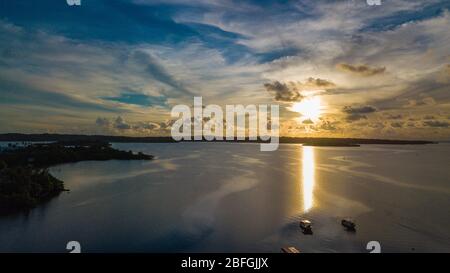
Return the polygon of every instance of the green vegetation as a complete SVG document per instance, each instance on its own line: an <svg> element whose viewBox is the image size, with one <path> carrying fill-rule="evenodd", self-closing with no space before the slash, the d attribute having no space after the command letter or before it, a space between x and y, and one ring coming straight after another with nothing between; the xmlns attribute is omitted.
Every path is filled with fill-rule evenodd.
<svg viewBox="0 0 450 273"><path fill-rule="evenodd" d="M76 142L72 141L44 144L35 144L22 147L12 147L0 152L0 213L5 213L32 208L41 203L49 200L65 190L64 183L51 175L48 170L49 167L58 164L91 160L108 160L112 159L123 160L150 160L154 157L142 153L134 154L130 151L127 152L114 149L108 143L102 142Z"/></svg>

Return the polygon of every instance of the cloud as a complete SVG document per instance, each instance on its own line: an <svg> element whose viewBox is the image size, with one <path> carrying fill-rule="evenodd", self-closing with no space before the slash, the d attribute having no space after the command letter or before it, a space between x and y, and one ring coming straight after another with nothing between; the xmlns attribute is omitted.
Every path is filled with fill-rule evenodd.
<svg viewBox="0 0 450 273"><path fill-rule="evenodd" d="M137 51L133 53L132 57L135 62L143 67L147 73L155 79L172 87L177 90L182 92L188 95L193 95L193 93L182 84L175 79L154 57L142 51Z"/></svg>
<svg viewBox="0 0 450 273"><path fill-rule="evenodd" d="M320 130L333 131L337 129L337 128L338 127L334 126L340 122L335 121L333 122L326 120L325 120L321 122L317 128Z"/></svg>
<svg viewBox="0 0 450 273"><path fill-rule="evenodd" d="M407 127L412 128L416 128L417 126L415 122L410 121L409 123L408 121L407 125L406 123Z"/></svg>
<svg viewBox="0 0 450 273"><path fill-rule="evenodd" d="M385 128L385 124L383 122L377 122L379 121L374 122L366 122L360 125L365 127L367 126L373 129L375 129L379 130Z"/></svg>
<svg viewBox="0 0 450 273"><path fill-rule="evenodd" d="M285 83L282 83L278 81L273 81L275 82L263 84L265 87L267 91L274 94L274 97L276 101L288 102L293 102L300 101L304 98L303 97L300 93L295 86L289 85Z"/></svg>
<svg viewBox="0 0 450 273"><path fill-rule="evenodd" d="M396 120L397 119L402 119L403 117L403 115L399 114L387 114L385 115L386 119Z"/></svg>
<svg viewBox="0 0 450 273"><path fill-rule="evenodd" d="M170 130L171 126L174 124L175 120L166 120L168 121L164 121L159 123L160 129L165 130Z"/></svg>
<svg viewBox="0 0 450 273"><path fill-rule="evenodd" d="M150 122L137 122L136 124L132 125L132 128L135 130L146 130L151 131L160 129L161 127L158 123Z"/></svg>
<svg viewBox="0 0 450 273"><path fill-rule="evenodd" d="M314 123L311 119L307 119L302 122L304 124L314 124Z"/></svg>
<svg viewBox="0 0 450 273"><path fill-rule="evenodd" d="M432 97L424 97L426 98L418 99L410 99L404 107L409 107L426 106L432 106L436 104L436 102L434 98Z"/></svg>
<svg viewBox="0 0 450 273"><path fill-rule="evenodd" d="M109 118L102 117L98 117L95 122L95 125L99 128L106 130L106 131L111 130L118 130L120 131L132 129L132 125L131 125L124 120L121 116L117 116L114 120L110 120Z"/></svg>
<svg viewBox="0 0 450 273"><path fill-rule="evenodd" d="M398 128L402 128L404 123L402 122L391 122L391 127Z"/></svg>
<svg viewBox="0 0 450 273"><path fill-rule="evenodd" d="M369 105L365 106L345 106L342 111L345 113L350 114L367 114L372 113L377 111L378 110L374 107Z"/></svg>
<svg viewBox="0 0 450 273"><path fill-rule="evenodd" d="M100 127L110 127L111 125L111 124L110 120L106 118L98 117L96 120L95 124Z"/></svg>
<svg viewBox="0 0 450 273"><path fill-rule="evenodd" d="M366 106L345 106L342 110L343 113L347 114L346 119L348 122L352 122L357 121L363 119L367 119L367 114L370 114L375 112L378 110L374 107L369 105L364 105Z"/></svg>
<svg viewBox="0 0 450 273"><path fill-rule="evenodd" d="M358 114L350 114L346 116L346 120L349 122L357 121L363 119L367 119L367 116L366 115Z"/></svg>
<svg viewBox="0 0 450 273"><path fill-rule="evenodd" d="M283 83L279 81L272 81L274 82L264 84L266 90L274 95L276 101L290 102L294 102L301 101L304 97L301 93L301 91L322 90L334 88L337 86L332 82L324 79L318 78L309 77L304 83L299 81L295 82L291 81L286 83Z"/></svg>
<svg viewBox="0 0 450 273"><path fill-rule="evenodd" d="M113 124L113 127L119 130L126 130L131 129L131 125L130 125L126 122L125 121L121 116L118 116L115 120Z"/></svg>
<svg viewBox="0 0 450 273"><path fill-rule="evenodd" d="M354 65L343 63L337 64L337 68L343 71L353 73L362 76L372 76L384 73L387 69L384 67L372 67L365 65Z"/></svg>
<svg viewBox="0 0 450 273"><path fill-rule="evenodd" d="M445 64L447 65L444 65L443 69L440 70L437 76L437 81L438 83L449 84L450 82L450 64Z"/></svg>
<svg viewBox="0 0 450 273"><path fill-rule="evenodd" d="M159 122L147 121L133 121L135 122L126 121L122 116L118 116L115 118L98 117L95 122L95 126L104 132L111 133L124 133L130 135L168 135L173 124L176 120L168 120Z"/></svg>
<svg viewBox="0 0 450 273"><path fill-rule="evenodd" d="M422 99L422 103L425 105L434 105L436 104L436 100L435 102L434 98L430 97L425 97L427 98Z"/></svg>
<svg viewBox="0 0 450 273"><path fill-rule="evenodd" d="M446 128L450 127L450 123L446 121L445 121L428 120L423 122L423 125L429 127L442 128Z"/></svg>
<svg viewBox="0 0 450 273"><path fill-rule="evenodd" d="M328 80L317 78L309 77L305 83L299 83L300 86L304 88L322 89L326 89L335 88L336 86L334 83Z"/></svg>
<svg viewBox="0 0 450 273"><path fill-rule="evenodd" d="M268 96L261 89L261 81L280 84L269 91L277 100L291 102L301 100L308 90L333 90L322 97L326 118L347 105L372 104L382 109L390 109L396 114L421 117L430 113L446 112L450 102L448 54L450 16L448 0L420 1L398 0L376 9L368 7L364 1L355 1L350 5L345 1L198 1L168 0L102 1L102 5L88 5L78 17L63 2L56 6L48 0L23 3L23 9L39 11L25 15L13 1L0 10L0 18L6 18L11 24L0 24L0 102L0 130L7 131L25 124L19 130L26 131L30 120L46 122L51 108L53 119L60 119L59 123L71 128L84 124L92 126L97 116L108 116L110 124L99 122L112 130L116 115L124 117L119 127L132 127L121 132L148 131L156 132L168 113L160 104L167 101L167 106L186 102L190 92L201 95L210 103L227 104L235 103L237 97L242 104L268 103ZM419 120L417 126L419 133L403 130L406 136L438 137L433 129L421 127L423 120ZM368 113L358 113L344 113L349 120L360 120L369 125L377 121ZM2 89L3 79L22 83L31 88L17 91ZM363 135L352 126L342 123L345 132L336 132L337 136ZM401 107L412 98L414 106L425 106L405 109ZM42 98L30 89L37 89L45 92ZM375 130L366 134L375 137L380 133ZM287 110L282 118L293 118ZM431 98L426 99L418 94L424 94Z"/></svg>

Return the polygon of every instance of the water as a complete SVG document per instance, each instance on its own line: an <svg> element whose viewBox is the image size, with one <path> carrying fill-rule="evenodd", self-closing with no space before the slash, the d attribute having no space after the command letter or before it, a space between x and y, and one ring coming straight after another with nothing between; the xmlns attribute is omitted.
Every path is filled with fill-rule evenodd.
<svg viewBox="0 0 450 273"><path fill-rule="evenodd" d="M68 252L65 248L68 241L80 241L83 252L279 252L281 247L294 246L305 252L366 252L367 241L379 241L383 252L450 252L450 144L418 146L368 145L357 148L305 147L293 144L282 144L277 152L259 152L259 144L215 143L113 144L116 148L154 154L158 159L151 161L126 161L82 162L52 167L51 172L65 182L70 191L37 208L26 214L10 216L0 218L0 252ZM300 232L298 222L303 216L313 221L314 235L305 235ZM357 233L347 233L340 224L342 217L352 217L357 225Z"/></svg>

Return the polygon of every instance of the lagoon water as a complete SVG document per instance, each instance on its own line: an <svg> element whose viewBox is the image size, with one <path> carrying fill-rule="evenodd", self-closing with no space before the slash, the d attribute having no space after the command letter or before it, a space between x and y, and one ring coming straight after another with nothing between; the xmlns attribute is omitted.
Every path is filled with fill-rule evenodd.
<svg viewBox="0 0 450 273"><path fill-rule="evenodd" d="M83 252L280 252L281 247L294 246L304 252L368 252L366 246L369 241L379 241L382 252L450 252L450 144L424 145L364 145L360 147L305 147L295 144L282 144L277 152L259 152L259 144L217 143L187 143L123 144L112 145L119 149L138 151L155 155L154 161L126 161L82 162L52 167L50 172L64 181L70 191L27 213L0 218L0 252L66 252L67 241L79 241ZM312 220L314 235L305 235L299 231L298 222L302 217ZM346 232L340 224L342 217L352 217L357 225L356 233Z"/></svg>

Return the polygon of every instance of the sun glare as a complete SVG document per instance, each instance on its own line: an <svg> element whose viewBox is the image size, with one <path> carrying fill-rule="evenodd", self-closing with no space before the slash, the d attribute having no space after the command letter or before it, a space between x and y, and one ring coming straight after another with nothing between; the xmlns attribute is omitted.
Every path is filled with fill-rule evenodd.
<svg viewBox="0 0 450 273"><path fill-rule="evenodd" d="M320 117L321 113L321 107L322 109L321 101L320 97L316 96L317 97L311 97L303 99L301 102L296 103L292 105L291 110L297 112L301 114L303 119L309 119L313 121L317 120Z"/></svg>

